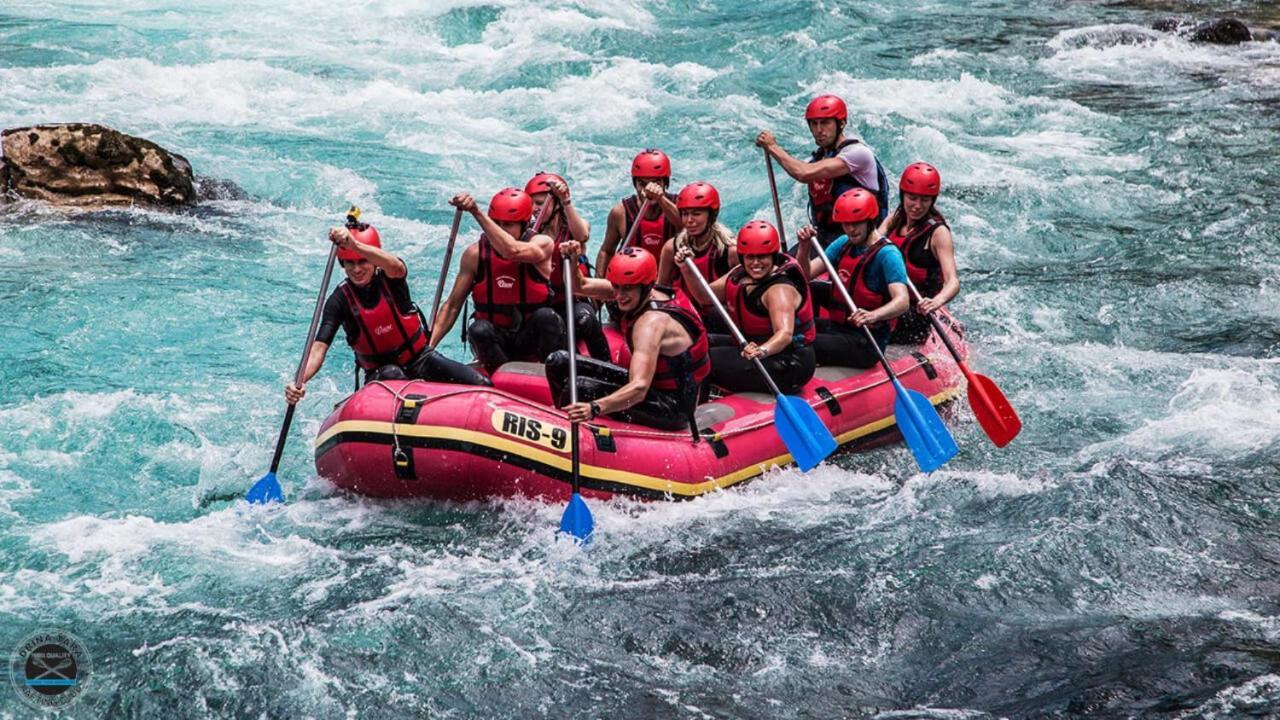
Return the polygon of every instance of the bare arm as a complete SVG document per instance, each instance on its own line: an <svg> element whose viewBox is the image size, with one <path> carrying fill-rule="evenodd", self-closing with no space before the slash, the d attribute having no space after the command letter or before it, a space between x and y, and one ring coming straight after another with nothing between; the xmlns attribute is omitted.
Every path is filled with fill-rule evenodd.
<svg viewBox="0 0 1280 720"><path fill-rule="evenodd" d="M765 292L762 302L768 312L774 334L760 346L770 355L780 353L792 344L795 331L795 313L802 300L799 292L790 284L776 284Z"/></svg>
<svg viewBox="0 0 1280 720"><path fill-rule="evenodd" d="M400 259L380 248L356 241L347 228L333 227L330 231L330 240L344 250L354 250L384 272L388 278L395 279L402 278L407 275L407 269L405 265Z"/></svg>
<svg viewBox="0 0 1280 720"><path fill-rule="evenodd" d="M286 400L289 404L295 404L305 396L305 385L317 373L324 363L329 344L319 341L313 341L307 364L304 370L302 385L298 386L291 381L286 386L285 392Z"/></svg>
<svg viewBox="0 0 1280 720"><path fill-rule="evenodd" d="M812 163L795 158L781 148L773 134L767 130L761 132L756 139L756 144L764 149L770 156L776 160L785 172L798 182L807 183L818 180L837 178L848 174L849 170L844 161L837 157L822 159Z"/></svg>
<svg viewBox="0 0 1280 720"><path fill-rule="evenodd" d="M958 294L960 287L953 249L953 238L949 229L945 227L935 229L930 240L930 248L941 267L943 285L940 291L932 298L926 298L918 304L918 310L923 313L932 312L953 299Z"/></svg>
<svg viewBox="0 0 1280 720"><path fill-rule="evenodd" d="M607 280L599 278L587 278L582 275L581 266L578 262L571 262L572 271L571 276L572 285L575 295L585 297L602 300L609 300L614 298L615 294L613 284ZM581 255L582 249L580 244L575 239L561 243L560 250L561 254L568 261Z"/></svg>
<svg viewBox="0 0 1280 720"><path fill-rule="evenodd" d="M637 323L632 332L633 347L628 382L616 391L596 401L604 414L626 409L638 403L644 398L650 387L660 353L665 327L666 316L658 313L646 313Z"/></svg>
<svg viewBox="0 0 1280 720"><path fill-rule="evenodd" d="M675 240L674 238L665 242L660 252L658 263L658 267L657 284L670 286L675 276L674 247Z"/></svg>
<svg viewBox="0 0 1280 720"><path fill-rule="evenodd" d="M434 349L452 329L467 297L473 285L478 266L479 249L475 243L465 249L460 262L460 270L450 291L432 322L429 346Z"/></svg>

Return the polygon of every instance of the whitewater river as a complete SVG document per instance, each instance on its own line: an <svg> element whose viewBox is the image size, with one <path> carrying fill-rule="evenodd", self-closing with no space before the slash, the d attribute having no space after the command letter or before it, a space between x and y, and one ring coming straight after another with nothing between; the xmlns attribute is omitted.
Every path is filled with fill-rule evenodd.
<svg viewBox="0 0 1280 720"><path fill-rule="evenodd" d="M1043 1L799 2L377 0L319 8L304 0L5 0L0 6L0 128L46 122L99 121L185 154L201 177L227 180L245 191L179 214L126 210L75 217L23 202L0 209L0 654L42 628L72 632L92 655L92 673L66 717L443 718L714 718L1259 717L1280 715L1280 188L1280 43L1203 46L1143 29L1165 14L1207 12L1208 3ZM484 197L541 169L565 173L598 238L636 150L660 146L673 157L676 185L703 178L719 185L728 225L772 214L755 132L770 127L795 154L809 147L802 108L818 92L836 92L893 175L918 158L940 166L964 289L953 307L970 326L976 366L1001 384L1026 425L1010 448L992 448L962 402L945 414L962 451L946 468L924 477L901 445L837 459L806 475L783 469L747 486L684 504L593 503L598 537L585 553L553 540L562 507L521 500L490 504L390 503L343 495L316 475L309 446L322 419L350 388L350 357L335 351L300 408L281 466L286 506L249 512L233 500L266 470L328 248L324 233L354 201L408 265L414 294L430 302L452 214L444 199L464 189ZM1217 3L1256 24L1280 22L1273 4ZM788 180L781 187L791 228L804 219L804 189ZM0 687L0 718L33 716L7 683ZM467 359L456 331L443 349Z"/></svg>

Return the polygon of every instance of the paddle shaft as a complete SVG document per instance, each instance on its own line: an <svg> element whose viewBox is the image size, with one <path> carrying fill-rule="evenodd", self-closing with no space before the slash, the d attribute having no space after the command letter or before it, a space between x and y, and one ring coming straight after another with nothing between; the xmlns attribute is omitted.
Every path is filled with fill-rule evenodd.
<svg viewBox="0 0 1280 720"><path fill-rule="evenodd" d="M684 258L685 266L693 275L703 290L709 297L727 326L732 332L740 347L745 347L748 341L733 321L727 310L716 296L709 284L699 271L691 258ZM783 395L780 390L758 357L753 359L755 366L766 382L775 396Z"/></svg>
<svg viewBox="0 0 1280 720"><path fill-rule="evenodd" d="M573 263L566 259L562 262L564 279L566 330L568 342L570 404L578 403L576 362L577 348L574 317L574 302L572 284ZM571 422L571 470L572 492L577 495L580 485L580 463L578 422Z"/></svg>
<svg viewBox="0 0 1280 720"><path fill-rule="evenodd" d="M333 245L330 249L322 282L315 304L307 338L299 365L295 374L294 385L300 387L304 381L304 376L320 321L333 267L336 259L337 245ZM269 472L274 473L278 470L287 436L296 408L296 404L289 404L275 448Z"/></svg>
<svg viewBox="0 0 1280 720"><path fill-rule="evenodd" d="M821 260L831 280L832 284L838 291L850 312L857 312L858 309L839 275L815 235L810 238L811 244ZM862 328L887 375L896 381L896 377L888 361L871 331L867 326L863 325Z"/></svg>
<svg viewBox="0 0 1280 720"><path fill-rule="evenodd" d="M784 248L787 247L783 222L772 159L767 150L762 148L765 157L772 198L780 241L780 245Z"/></svg>
<svg viewBox="0 0 1280 720"><path fill-rule="evenodd" d="M434 323L442 299L447 277L451 264L451 260L460 226L463 212L459 207L455 212L448 242L432 306L430 322Z"/></svg>
<svg viewBox="0 0 1280 720"><path fill-rule="evenodd" d="M651 204L651 200L646 198L641 205L637 214L635 221L629 229L627 234L623 241L619 246L617 251L619 252L629 246L634 239L643 218Z"/></svg>

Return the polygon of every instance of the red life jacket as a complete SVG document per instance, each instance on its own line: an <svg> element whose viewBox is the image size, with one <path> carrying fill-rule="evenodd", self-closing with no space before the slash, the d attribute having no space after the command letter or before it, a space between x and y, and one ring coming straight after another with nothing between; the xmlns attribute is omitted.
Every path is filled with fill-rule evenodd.
<svg viewBox="0 0 1280 720"><path fill-rule="evenodd" d="M656 258L660 257L661 250L666 241L676 236L681 228L669 220L664 212L659 212L657 219L641 218L633 244L650 252ZM636 197L632 195L621 200L624 210L625 222L623 240L636 220L640 205ZM668 193L667 197L674 202L676 197Z"/></svg>
<svg viewBox="0 0 1280 720"><path fill-rule="evenodd" d="M888 235L889 240L895 244L902 253L908 277L924 297L931 297L942 290L942 282L941 265L927 244L936 228L947 226L946 221L941 216L930 214L907 235L901 233L901 226L891 230ZM912 304L916 303L913 297Z"/></svg>
<svg viewBox="0 0 1280 720"><path fill-rule="evenodd" d="M784 254L786 261L771 274L748 291L743 291L745 281L749 279L743 266L735 267L728 277L724 287L727 308L745 337L750 341L759 343L767 340L775 333L767 310L762 303L763 294L773 285L781 283L789 284L799 292L802 301L795 311L793 343L800 346L811 344L816 336L813 309L808 283L795 260Z"/></svg>
<svg viewBox="0 0 1280 720"><path fill-rule="evenodd" d="M862 188L876 196L879 210L876 222L882 221L887 215L887 205L889 201L887 175L877 157L875 158L878 190L867 188L850 173L834 178L815 180L808 182L809 200L809 212L812 223L820 229L825 229L838 235L841 229L831 218L834 202L841 195L851 189ZM810 157L810 163L836 157L844 147L862 142L857 139L846 139L833 150L818 148Z"/></svg>
<svg viewBox="0 0 1280 720"><path fill-rule="evenodd" d="M475 309L474 318L491 321L496 326L502 328L516 327L528 316L541 307L548 306L550 301L550 288L547 280L531 263L521 263L503 258L495 251L486 236L482 234L479 241L479 260L471 294Z"/></svg>
<svg viewBox="0 0 1280 720"><path fill-rule="evenodd" d="M563 265L563 258L560 252L560 245L564 242L571 240L571 234L568 228L567 221L562 221L562 226L553 239L554 241L552 267L552 273L548 280L551 290L551 294L556 297L562 297L564 288ZM590 277L591 268L585 256L580 256L578 260L583 276Z"/></svg>
<svg viewBox="0 0 1280 720"><path fill-rule="evenodd" d="M700 274L710 283L730 272L731 268L729 264L729 249L719 249L713 239L700 255L692 255L692 259ZM678 267L673 278L672 285L677 291L684 292L683 279Z"/></svg>
<svg viewBox="0 0 1280 720"><path fill-rule="evenodd" d="M887 287L883 293L874 292L866 284L865 274L875 256L882 250L893 245L883 238L862 254L855 257L852 252L854 248L851 242L846 241L837 260L833 263L841 281L845 284L855 305L862 310L873 310L886 304L892 300ZM833 323L842 324L848 323L851 314L838 290L833 290L829 312ZM890 328L897 323L895 319L889 321Z"/></svg>
<svg viewBox="0 0 1280 720"><path fill-rule="evenodd" d="M674 300L659 301L653 300L643 305L636 311L620 318L620 328L629 350L634 350L631 333L636 322L644 313L652 311L663 312L676 319L685 329L693 341L691 346L676 356L659 355L651 385L655 389L688 393L704 380L710 372L710 366L707 336L701 320L696 313L684 305Z"/></svg>
<svg viewBox="0 0 1280 720"><path fill-rule="evenodd" d="M338 286L359 329L359 334L354 339L347 337L355 353L357 364L367 370L373 370L388 364L407 366L428 344L421 317L415 308L408 313L401 313L392 295L385 275L378 273L376 277L378 300L373 308L366 308L361 304L349 282L344 280Z"/></svg>

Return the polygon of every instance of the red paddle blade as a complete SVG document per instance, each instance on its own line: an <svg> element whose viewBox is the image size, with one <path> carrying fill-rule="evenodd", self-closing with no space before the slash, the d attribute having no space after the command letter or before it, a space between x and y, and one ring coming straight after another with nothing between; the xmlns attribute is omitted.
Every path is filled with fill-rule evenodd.
<svg viewBox="0 0 1280 720"><path fill-rule="evenodd" d="M965 372L969 382L968 393L969 403L979 423L996 447L1004 447L1019 434L1022 424L1017 414L997 385L987 377L977 373Z"/></svg>

